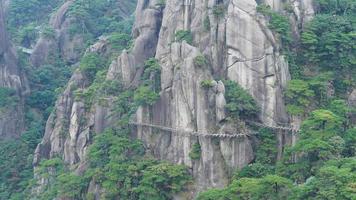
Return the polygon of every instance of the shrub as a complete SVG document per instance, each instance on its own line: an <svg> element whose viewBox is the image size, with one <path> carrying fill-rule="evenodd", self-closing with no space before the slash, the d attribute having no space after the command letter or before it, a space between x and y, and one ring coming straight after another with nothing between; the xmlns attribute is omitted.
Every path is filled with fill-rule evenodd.
<svg viewBox="0 0 356 200"><path fill-rule="evenodd" d="M142 77L142 79L146 85L151 85L154 89L156 91L160 91L161 89L161 67L157 59L153 58L149 58L145 63L145 68L144 73Z"/></svg>
<svg viewBox="0 0 356 200"><path fill-rule="evenodd" d="M125 33L112 33L114 34L110 35L109 39L108 39L111 46L114 50L121 51L126 48L127 48L131 40L131 36Z"/></svg>
<svg viewBox="0 0 356 200"><path fill-rule="evenodd" d="M258 162L257 163L253 163L246 166L240 170L238 170L235 174L234 178L238 179L241 178L260 178L269 174L273 174L273 167L269 165L265 165Z"/></svg>
<svg viewBox="0 0 356 200"><path fill-rule="evenodd" d="M102 57L95 53L88 53L81 59L79 68L80 70L80 71L84 72L84 73L91 82L95 77L96 74L99 70L104 68L105 64L104 59L103 61Z"/></svg>
<svg viewBox="0 0 356 200"><path fill-rule="evenodd" d="M18 104L19 99L17 95L15 90L10 88L2 87L0 87L0 110L1 112L1 108L5 108L14 106Z"/></svg>
<svg viewBox="0 0 356 200"><path fill-rule="evenodd" d="M213 13L215 17L219 19L220 18L222 18L225 14L225 5L223 4L217 4L219 5L215 5L213 8Z"/></svg>
<svg viewBox="0 0 356 200"><path fill-rule="evenodd" d="M225 97L227 102L226 107L226 108L228 112L232 117L239 118L249 118L257 115L259 111L259 107L258 106L251 95L245 90L235 82L230 80L224 81L224 82L226 90Z"/></svg>
<svg viewBox="0 0 356 200"><path fill-rule="evenodd" d="M287 102L288 103L287 108L287 112L288 112L293 115L299 115L303 114L310 105L312 101L311 101L315 94L314 94L313 90L311 90L309 85L306 81L300 80L291 80L288 84L287 89L285 93Z"/></svg>
<svg viewBox="0 0 356 200"><path fill-rule="evenodd" d="M211 80L203 80L203 82L202 80L200 84L201 86L202 87L206 89L210 89L209 88L213 87L213 81Z"/></svg>
<svg viewBox="0 0 356 200"><path fill-rule="evenodd" d="M208 15L204 18L203 25L205 31L210 31L211 25L209 16Z"/></svg>
<svg viewBox="0 0 356 200"><path fill-rule="evenodd" d="M267 165L272 165L276 163L278 150L277 145L277 139L275 135L275 133L268 129L263 128L258 131L258 133L257 137L259 141L259 143L256 149L256 159L255 157L256 162Z"/></svg>
<svg viewBox="0 0 356 200"><path fill-rule="evenodd" d="M25 47L31 47L31 45L35 43L38 36L38 31L37 31L34 23L31 23L27 25L20 29L18 35L16 39L17 39L19 43Z"/></svg>
<svg viewBox="0 0 356 200"><path fill-rule="evenodd" d="M48 26L44 26L41 31L41 34L46 38L51 39L55 38L56 35L54 34L56 34L54 29L52 27Z"/></svg>
<svg viewBox="0 0 356 200"><path fill-rule="evenodd" d="M195 57L193 61L195 66L199 67L203 67L208 64L206 59L205 56L201 55L197 55L199 56Z"/></svg>
<svg viewBox="0 0 356 200"><path fill-rule="evenodd" d="M17 31L19 27L27 26L26 25L31 23L32 22L42 22L48 19L47 16L55 8L62 3L62 0L54 0L50 1L46 0L12 0L9 4L9 11L8 24L13 31Z"/></svg>
<svg viewBox="0 0 356 200"><path fill-rule="evenodd" d="M102 195L107 199L139 199L137 200L152 199L163 200L172 198L172 194L183 190L184 187L191 179L185 166L179 165L175 165L146 158L143 145L139 140L133 140L128 137L129 133L128 129L119 128L107 130L94 138L94 143L90 146L89 153L90 169L86 172L86 177L94 178L97 182L105 191Z"/></svg>
<svg viewBox="0 0 356 200"><path fill-rule="evenodd" d="M192 44L193 42L193 37L191 32L186 30L178 30L175 34L176 41L179 42L185 41L189 44Z"/></svg>
<svg viewBox="0 0 356 200"><path fill-rule="evenodd" d="M218 190L219 189L212 189L199 194L197 200L235 199L269 199L267 200L276 199L288 199L292 191L293 185L291 181L285 178L279 176L273 175L268 175L261 178L243 178L231 181L233 182L226 188Z"/></svg>
<svg viewBox="0 0 356 200"><path fill-rule="evenodd" d="M150 166L143 172L142 179L139 184L139 185L134 191L138 194L139 200L152 199L163 200L168 199L172 199L172 194L183 190L184 186L188 183L191 178L188 174L186 167L182 165L174 165L164 162L153 166Z"/></svg>
<svg viewBox="0 0 356 200"><path fill-rule="evenodd" d="M84 191L87 186L88 182L89 181L85 181L83 176L79 176L72 173L63 173L57 177L58 181L57 185L58 189L58 197L67 198L80 199L81 195Z"/></svg>
<svg viewBox="0 0 356 200"><path fill-rule="evenodd" d="M291 38L291 29L290 25L289 20L287 17L280 14L272 10L269 5L262 4L257 6L256 10L267 17L268 17L269 24L268 27L277 33L281 39L283 44L285 45L289 45L292 39Z"/></svg>
<svg viewBox="0 0 356 200"><path fill-rule="evenodd" d="M140 86L135 92L134 96L134 100L137 105L144 105L142 106L148 105L152 106L159 98L159 94L153 91L152 90L149 86Z"/></svg>
<svg viewBox="0 0 356 200"><path fill-rule="evenodd" d="M192 147L191 152L190 150L189 157L193 160L199 160L201 156L201 147L199 143L195 143Z"/></svg>

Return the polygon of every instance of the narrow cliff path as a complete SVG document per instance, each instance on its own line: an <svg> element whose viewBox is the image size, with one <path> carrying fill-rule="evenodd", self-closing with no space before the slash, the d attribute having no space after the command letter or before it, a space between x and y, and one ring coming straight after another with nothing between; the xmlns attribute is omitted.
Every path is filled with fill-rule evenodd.
<svg viewBox="0 0 356 200"><path fill-rule="evenodd" d="M173 133L180 134L183 136L198 136L207 137L228 138L235 138L256 135L256 133L251 131L232 134L218 134L195 131L184 130L183 128L175 128L158 125L149 123L138 122L134 122L132 120L129 124L131 125L138 126L154 128L161 130L166 131ZM276 130L282 130L287 131L292 133L290 134L295 134L299 132L301 130L289 127L275 126L267 126L267 125L256 122L251 121L247 121L248 124L260 127L265 128Z"/></svg>

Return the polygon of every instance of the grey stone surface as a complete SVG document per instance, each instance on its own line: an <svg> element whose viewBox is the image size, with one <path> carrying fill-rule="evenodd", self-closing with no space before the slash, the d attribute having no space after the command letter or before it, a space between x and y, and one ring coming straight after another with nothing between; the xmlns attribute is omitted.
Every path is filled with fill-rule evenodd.
<svg viewBox="0 0 356 200"><path fill-rule="evenodd" d="M4 87L14 89L19 100L16 105L4 108L0 108L0 139L12 138L17 137L21 134L24 129L24 104L23 99L25 95L29 92L28 84L26 78L20 69L18 65L18 61L16 51L10 41L10 38L6 30L5 21L5 16L7 5L6 7L7 1L0 0L0 87Z"/></svg>
<svg viewBox="0 0 356 200"><path fill-rule="evenodd" d="M214 0L199 1L189 0L167 0L164 9L157 5L158 0L139 0L136 11L136 19L133 31L135 41L131 51L124 51L111 63L106 78L123 82L125 86L131 87L139 84L144 62L154 56L162 66L160 99L152 107L141 107L136 111L135 120L185 130L230 134L249 131L244 122L228 120L224 107L226 103L225 96L225 88L222 79L229 79L238 83L252 95L262 109L258 120L268 125L275 125L281 123L290 123L294 126L299 126L299 119L292 119L286 114L282 95L282 91L290 77L287 63L281 52L280 41L268 28L266 19L256 12L256 2L252 0L231 0L225 2L226 11L221 18L214 16L212 10L216 4ZM212 187L223 188L228 182L229 176L236 168L241 168L251 162L254 157L252 138L246 137L227 139L216 139L192 136L183 136L155 130L145 127L139 127L132 131L132 135L142 140L150 153L157 158L179 164L185 164L190 168L196 182L194 192ZM71 87L82 88L87 87L85 78L78 71L73 76L64 92L57 101L56 109L48 121L44 139L37 149L35 163L44 158L49 158L57 154L62 155L66 162L72 166L84 166L86 150L90 144L90 133L93 129L98 133L110 125L110 103L107 108L94 104L87 113L83 111L83 104L74 99ZM310 1L298 0L294 9L300 13L297 20L308 19L313 12ZM192 44L176 41L175 33L180 30L186 30L191 32L193 39ZM202 151L201 158L194 161L188 156L194 143L199 143ZM281 134L279 138L280 154L285 143L292 143L296 140ZM199 55L205 55L207 66L195 66L194 59ZM281 10L282 0L267 1L274 10ZM204 80L215 80L212 88L203 88L200 83ZM202 23L209 18L210 28L206 29ZM93 191L101 191L96 185L90 184ZM182 199L182 195L178 195L175 199ZM96 51L100 52L100 47Z"/></svg>

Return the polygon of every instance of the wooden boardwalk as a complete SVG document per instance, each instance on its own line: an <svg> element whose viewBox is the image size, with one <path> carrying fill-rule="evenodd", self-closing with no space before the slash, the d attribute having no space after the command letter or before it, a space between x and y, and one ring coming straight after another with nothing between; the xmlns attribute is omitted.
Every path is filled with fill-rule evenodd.
<svg viewBox="0 0 356 200"><path fill-rule="evenodd" d="M223 138L232 138L247 137L257 134L252 132L247 132L231 134L216 134L193 131L169 127L158 125L148 123L138 122L131 122L128 124L133 125L139 127L139 126L144 127L148 127L158 129L163 131L167 131L173 133L186 136L199 136L204 137ZM275 130L279 130L290 131L293 133L296 133L300 131L290 127L272 126L268 126L260 123L249 121L246 123L260 127L267 128Z"/></svg>

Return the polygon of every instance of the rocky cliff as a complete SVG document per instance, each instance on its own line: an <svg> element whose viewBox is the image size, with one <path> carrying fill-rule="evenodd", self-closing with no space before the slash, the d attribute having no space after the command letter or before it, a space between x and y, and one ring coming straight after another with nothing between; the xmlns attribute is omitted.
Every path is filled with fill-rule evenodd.
<svg viewBox="0 0 356 200"><path fill-rule="evenodd" d="M0 107L0 139L18 137L24 129L24 106L23 99L27 92L28 94L28 85L23 73L20 69L18 65L18 60L15 48L13 46L10 41L10 38L6 30L5 19L6 12L8 1L1 0L0 3L0 89L7 90L11 91L13 99L11 105L3 108Z"/></svg>
<svg viewBox="0 0 356 200"><path fill-rule="evenodd" d="M157 59L161 67L160 99L152 106L140 106L132 120L146 123L175 128L184 131L194 131L204 133L234 134L251 131L243 120L233 121L228 118L225 109L225 87L222 80L231 80L238 83L252 95L262 110L256 120L268 125L289 124L291 121L285 111L282 92L289 78L288 65L282 51L280 38L268 27L268 19L256 11L257 2L253 0L236 0L224 1L206 0L202 1L186 0L167 0L163 5L161 0L139 0L136 9L136 19L133 31L134 43L131 51L125 51L112 62L106 76L106 80L118 80L128 88L137 86L143 74L145 61L153 57ZM211 187L222 187L226 185L233 170L245 166L254 159L253 145L255 139L247 136L225 139L200 136L184 136L167 131L158 130L147 127L138 126L132 129L132 136L142 139L148 152L157 158L189 166L196 181L196 191ZM66 89L57 101L55 110L51 115L47 123L45 136L36 149L35 164L42 160L59 156L75 170L79 173L85 169L85 155L95 133L100 133L116 121L110 113L114 105L109 97L106 105L95 103L87 109L84 102L75 98L73 88L84 89L88 87L87 77L79 71L73 75ZM290 2L293 12L291 18L296 37L301 26L313 13L313 9L310 1L301 0ZM201 158L193 161L188 154L197 142L201 147ZM105 53L105 40L101 40L88 50L101 54ZM293 142L292 136L279 133L280 152L285 144ZM264 1L276 11L283 12L283 1ZM192 36L191 41L182 41L177 38L177 33L182 31ZM211 87L207 89L200 86L203 80L211 80ZM198 66L195 59L202 56L205 58L203 66Z"/></svg>
<svg viewBox="0 0 356 200"><path fill-rule="evenodd" d="M83 35L77 34L71 36L69 32L70 25L72 24L74 19L66 15L73 1L66 1L51 17L49 23L49 28L54 30L54 36L50 37L42 34L35 46L31 55L30 59L32 66L38 67L43 64L47 62L50 56L57 55L61 56L64 62L70 64L75 64L79 60L81 51L84 47Z"/></svg>

